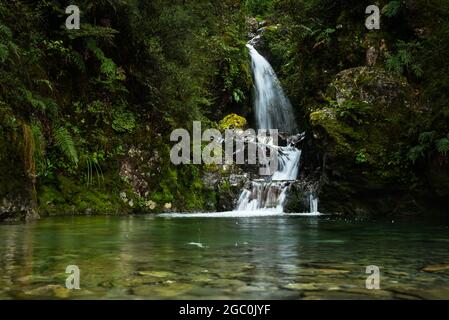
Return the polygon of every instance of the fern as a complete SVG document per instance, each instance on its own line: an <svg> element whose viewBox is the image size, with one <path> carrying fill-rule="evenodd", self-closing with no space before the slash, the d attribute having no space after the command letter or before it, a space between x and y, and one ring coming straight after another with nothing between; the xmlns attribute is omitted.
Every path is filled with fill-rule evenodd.
<svg viewBox="0 0 449 320"><path fill-rule="evenodd" d="M81 55L77 52L72 52L70 55L70 59L71 61L81 72L86 73L86 66Z"/></svg>
<svg viewBox="0 0 449 320"><path fill-rule="evenodd" d="M446 156L449 151L449 135L448 133L447 137L437 140L435 144L436 146L437 151L445 156Z"/></svg>
<svg viewBox="0 0 449 320"><path fill-rule="evenodd" d="M432 141L433 140L434 132L424 132L420 134L418 139L420 144L428 146Z"/></svg>
<svg viewBox="0 0 449 320"><path fill-rule="evenodd" d="M126 88L121 82L125 80L126 78L123 68L117 66L112 59L106 57L104 53L101 48L99 48L94 40L88 40L87 43L87 48L92 51L95 56L100 62L100 72L105 78L105 80L101 80L101 76L98 80L103 83L109 86L110 89L114 91L120 91L127 92Z"/></svg>
<svg viewBox="0 0 449 320"><path fill-rule="evenodd" d="M423 158L428 151L432 148L434 139L434 132L423 132L419 135L418 140L418 145L410 149L407 155L408 160L409 160L413 163L415 163L419 158Z"/></svg>
<svg viewBox="0 0 449 320"><path fill-rule="evenodd" d="M393 54L389 54L385 62L386 69L397 74L402 74L405 70L411 73L415 76L419 78L423 75L423 70L421 66L417 61L416 57L423 46L418 41L408 43L403 41L398 41L397 46L397 52Z"/></svg>
<svg viewBox="0 0 449 320"><path fill-rule="evenodd" d="M410 149L410 150L407 155L408 160L409 160L413 163L414 163L420 158L424 157L425 151L425 147L419 145Z"/></svg>
<svg viewBox="0 0 449 320"><path fill-rule="evenodd" d="M66 157L69 160L77 167L79 161L77 152L74 141L72 137L67 129L63 127L59 127L57 128L53 128L53 135L55 143Z"/></svg>
<svg viewBox="0 0 449 320"><path fill-rule="evenodd" d="M107 77L111 77L116 74L117 68L117 67L113 60L106 57L104 53L97 45L95 41L91 40L90 39L87 43L87 45L88 49L92 51L97 59L100 61L101 65L100 67L101 73L105 74Z"/></svg>
<svg viewBox="0 0 449 320"><path fill-rule="evenodd" d="M401 8L401 1L390 1L387 5L382 8L382 13L386 16L390 18L397 15L399 12Z"/></svg>

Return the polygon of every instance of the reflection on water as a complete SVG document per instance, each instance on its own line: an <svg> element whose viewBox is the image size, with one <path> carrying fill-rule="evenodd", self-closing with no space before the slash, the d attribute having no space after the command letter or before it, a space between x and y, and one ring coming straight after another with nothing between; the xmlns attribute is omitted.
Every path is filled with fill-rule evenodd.
<svg viewBox="0 0 449 320"><path fill-rule="evenodd" d="M73 298L102 299L106 298L145 299L227 299L231 298L250 299L292 299L377 298L382 299L449 298L449 230L447 221L432 222L348 221L327 216L316 217L278 216L235 218L182 218L146 216L128 217L78 217L45 219L32 224L14 225L0 225L0 299L57 298ZM81 271L81 290L73 291L65 289L66 269L67 265L77 265ZM381 271L381 290L365 290L366 267L370 265L378 265ZM429 270L423 272L423 267L437 265Z"/></svg>

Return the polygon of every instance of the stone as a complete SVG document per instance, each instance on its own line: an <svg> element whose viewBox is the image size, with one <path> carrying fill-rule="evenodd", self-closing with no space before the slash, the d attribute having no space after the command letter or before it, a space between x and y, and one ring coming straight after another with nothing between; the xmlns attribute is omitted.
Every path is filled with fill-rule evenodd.
<svg viewBox="0 0 449 320"><path fill-rule="evenodd" d="M290 290L309 291L315 291L320 289L316 284L310 283L290 283L282 287Z"/></svg>
<svg viewBox="0 0 449 320"><path fill-rule="evenodd" d="M449 271L449 263L440 263L442 264L429 265L421 269L421 271L428 272L434 272Z"/></svg>
<svg viewBox="0 0 449 320"><path fill-rule="evenodd" d="M422 112L422 106L418 103L414 91L405 78L388 72L381 68L364 66L349 69L339 72L325 94L331 101L310 114L311 134L308 143L311 147L305 154L313 154L315 159L304 159L304 161L313 161L316 168L316 179L320 180L319 191L319 211L359 216L366 216L411 213L418 214L423 212L422 206L408 184L391 184L391 179L398 174L398 169L387 161L398 151L396 146L401 144L407 131L412 125L412 119ZM319 150L314 146L320 146Z"/></svg>
<svg viewBox="0 0 449 320"><path fill-rule="evenodd" d="M246 19L246 23L251 33L257 33L257 31L259 28L259 24L256 18L252 17L247 17Z"/></svg>
<svg viewBox="0 0 449 320"><path fill-rule="evenodd" d="M136 274L140 276L150 277L161 278L165 278L173 276L173 273L165 271L138 271Z"/></svg>

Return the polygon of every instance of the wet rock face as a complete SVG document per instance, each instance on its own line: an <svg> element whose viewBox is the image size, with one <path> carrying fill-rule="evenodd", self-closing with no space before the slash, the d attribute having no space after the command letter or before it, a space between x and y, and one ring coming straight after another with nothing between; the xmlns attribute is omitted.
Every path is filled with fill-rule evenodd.
<svg viewBox="0 0 449 320"><path fill-rule="evenodd" d="M284 207L284 211L287 213L305 213L310 212L310 195L317 194L317 183L305 180L299 180L292 183L289 187Z"/></svg>
<svg viewBox="0 0 449 320"><path fill-rule="evenodd" d="M247 17L246 19L246 23L248 27L250 33L251 33L255 34L259 28L259 24L256 18L252 17Z"/></svg>
<svg viewBox="0 0 449 320"><path fill-rule="evenodd" d="M436 158L428 162L426 173L426 177L433 192L439 197L446 200L449 195L449 165L444 157L440 157L440 159Z"/></svg>
<svg viewBox="0 0 449 320"><path fill-rule="evenodd" d="M150 194L149 183L152 176L150 172L155 171L160 172L160 169L158 165L160 158L157 150L152 153L146 150L133 146L128 149L127 156L120 162L120 170L119 174L121 178L131 186L133 192L138 196L146 198Z"/></svg>
<svg viewBox="0 0 449 320"><path fill-rule="evenodd" d="M214 191L216 195L216 202L210 206L213 210L222 212L225 211L232 211L236 208L238 199L242 189L249 180L248 175L244 174L241 167L235 165L225 169L228 170L219 170L207 172L203 175L202 180L204 187L210 191Z"/></svg>
<svg viewBox="0 0 449 320"><path fill-rule="evenodd" d="M407 152L400 147L409 139L408 134L409 125L417 115L419 108L415 101L413 90L403 78L397 77L379 68L360 67L341 71L328 89L328 97L332 102L311 113L310 117L315 145L321 148L314 151L321 159L320 169L323 173L320 197L320 211L360 215L385 215L395 213L422 213L419 202L409 190L410 183L406 181L412 176L402 155Z"/></svg>
<svg viewBox="0 0 449 320"><path fill-rule="evenodd" d="M396 77L382 69L363 67L356 68L345 70L339 73L330 88L331 95L334 95L339 106L349 100L364 102L374 105L384 111L393 108L399 108L406 112L405 108L409 108L414 105L413 96L413 91L404 78Z"/></svg>
<svg viewBox="0 0 449 320"><path fill-rule="evenodd" d="M19 139L15 139L11 132L7 131L3 128L4 131L0 132L0 221L25 221L40 218L35 208L37 204L33 201L32 184L32 177L25 171L22 157L23 151L22 144Z"/></svg>
<svg viewBox="0 0 449 320"><path fill-rule="evenodd" d="M28 221L40 218L33 205L32 201L21 196L15 195L8 195L0 199L0 221Z"/></svg>

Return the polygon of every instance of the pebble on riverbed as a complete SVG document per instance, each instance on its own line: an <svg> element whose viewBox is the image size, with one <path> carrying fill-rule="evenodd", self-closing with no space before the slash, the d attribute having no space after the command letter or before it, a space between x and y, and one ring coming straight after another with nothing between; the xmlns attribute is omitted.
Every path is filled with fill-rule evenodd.
<svg viewBox="0 0 449 320"><path fill-rule="evenodd" d="M429 265L421 269L421 271L428 272L434 272L449 271L449 263L440 263L442 264Z"/></svg>

